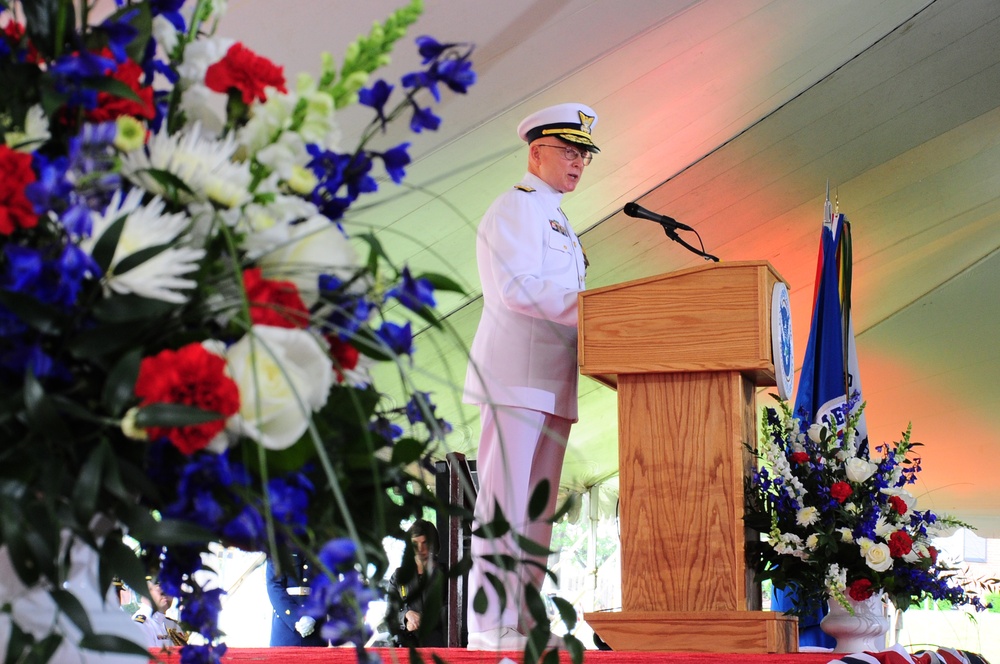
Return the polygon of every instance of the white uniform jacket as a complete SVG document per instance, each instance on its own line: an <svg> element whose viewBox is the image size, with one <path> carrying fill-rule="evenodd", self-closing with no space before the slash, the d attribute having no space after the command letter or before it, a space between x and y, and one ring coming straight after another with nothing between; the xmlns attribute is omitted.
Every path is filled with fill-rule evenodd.
<svg viewBox="0 0 1000 664"><path fill-rule="evenodd" d="M572 421L578 421L577 293L585 288L585 264L582 246L559 206L562 194L529 172L517 186L498 197L484 215L477 233L477 260L483 292L483 312L471 350L463 400L467 403L505 405L547 412Z"/></svg>

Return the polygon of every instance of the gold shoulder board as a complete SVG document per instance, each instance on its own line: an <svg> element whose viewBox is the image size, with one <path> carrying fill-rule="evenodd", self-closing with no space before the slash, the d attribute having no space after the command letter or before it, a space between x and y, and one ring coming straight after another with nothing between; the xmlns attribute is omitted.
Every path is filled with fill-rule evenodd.
<svg viewBox="0 0 1000 664"><path fill-rule="evenodd" d="M524 185L522 185L518 184L520 185L515 185L515 187L514 188L524 192L531 193L535 191L535 189L531 187Z"/></svg>

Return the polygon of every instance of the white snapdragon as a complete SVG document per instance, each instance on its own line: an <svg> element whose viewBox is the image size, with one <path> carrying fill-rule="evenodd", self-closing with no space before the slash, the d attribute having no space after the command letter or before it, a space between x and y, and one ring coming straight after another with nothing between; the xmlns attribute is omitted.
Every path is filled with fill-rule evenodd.
<svg viewBox="0 0 1000 664"><path fill-rule="evenodd" d="M36 104L29 108L25 116L23 132L10 131L5 134L4 139L7 146L25 152L33 151L51 138L48 119L41 105Z"/></svg>
<svg viewBox="0 0 1000 664"><path fill-rule="evenodd" d="M166 18L162 15L157 15L152 18L151 33L153 38L166 54L171 54L179 42L178 33L173 24Z"/></svg>
<svg viewBox="0 0 1000 664"><path fill-rule="evenodd" d="M802 539L798 536L792 533L783 533L773 542L773 547L776 552L783 555L789 555L804 560L808 560L808 554L804 549L804 545Z"/></svg>

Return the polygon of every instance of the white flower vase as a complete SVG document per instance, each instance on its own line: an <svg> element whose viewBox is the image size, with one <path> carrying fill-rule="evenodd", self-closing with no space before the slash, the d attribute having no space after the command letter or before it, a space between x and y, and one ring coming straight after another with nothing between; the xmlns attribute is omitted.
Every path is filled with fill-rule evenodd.
<svg viewBox="0 0 1000 664"><path fill-rule="evenodd" d="M886 650L886 637L889 627L889 620L886 614L883 597L880 592L866 600L859 602L848 597L848 601L854 611L854 616L836 600L831 598L828 602L829 612L822 620L820 624L821 629L836 640L835 653L880 652Z"/></svg>
<svg viewBox="0 0 1000 664"><path fill-rule="evenodd" d="M149 658L138 655L80 649L79 644L83 633L65 614L61 614L43 582L30 587L25 586L17 574L6 547L0 548L0 605L11 604L11 613L0 613L0 657L6 655L12 632L12 622L39 641L52 633L62 634L63 641L50 660L51 664L70 662L77 664L148 664ZM119 636L145 648L145 639L140 629L120 607L112 588L104 599L98 591L98 553L81 541L74 539L70 551L70 566L64 588L74 595L85 609L94 633Z"/></svg>

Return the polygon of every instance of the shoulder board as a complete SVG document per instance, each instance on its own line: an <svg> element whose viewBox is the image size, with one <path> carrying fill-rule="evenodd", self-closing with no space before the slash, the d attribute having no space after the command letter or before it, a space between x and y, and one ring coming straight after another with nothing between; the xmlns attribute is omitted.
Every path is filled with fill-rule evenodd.
<svg viewBox="0 0 1000 664"><path fill-rule="evenodd" d="M147 619L147 617L141 613L136 615L133 618L134 621L140 623L145 623Z"/></svg>
<svg viewBox="0 0 1000 664"><path fill-rule="evenodd" d="M529 193L536 191L535 189L529 186L519 184L514 186L515 189Z"/></svg>

